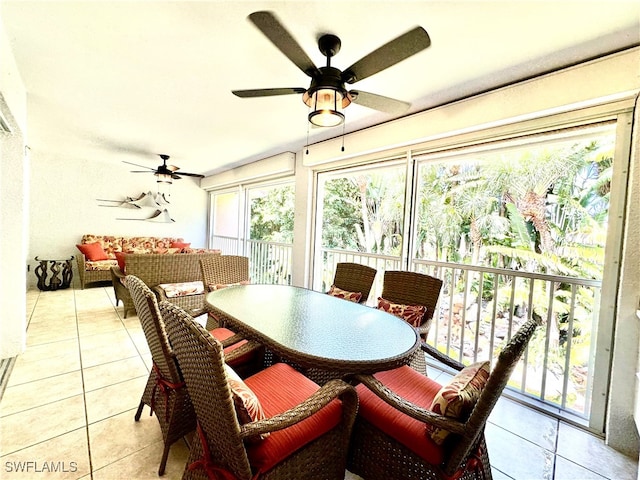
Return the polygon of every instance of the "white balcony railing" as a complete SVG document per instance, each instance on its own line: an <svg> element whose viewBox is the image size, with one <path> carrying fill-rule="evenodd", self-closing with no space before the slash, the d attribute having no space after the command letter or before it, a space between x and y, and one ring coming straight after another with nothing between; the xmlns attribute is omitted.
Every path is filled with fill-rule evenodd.
<svg viewBox="0 0 640 480"><path fill-rule="evenodd" d="M589 418L594 370L594 355L601 286L600 281L435 261L414 260L409 263L411 270L442 278L443 286L428 341L441 351L465 364L483 360L493 362L501 347L527 318L535 315L542 319L543 325L532 340L509 384L510 392L517 392L527 399L536 399L536 404L552 412L560 410L585 419ZM323 250L322 255L324 265L322 287L326 288L331 282L336 263L345 261L365 264L376 268L379 272L370 297L370 304L374 304L382 289L383 270L401 269L401 260L395 257L337 250Z"/></svg>
<svg viewBox="0 0 640 480"><path fill-rule="evenodd" d="M441 351L465 364L483 360L493 361L503 345L526 319L533 315L539 316L544 323L532 340L509 384L509 391L551 412L564 412L585 419L589 418L594 370L594 355L600 299L601 281L435 261L414 260L409 263L411 270L442 278L443 286L428 341ZM290 284L292 276L292 245L250 240L243 246L250 259L252 282ZM321 253L321 269L316 269L313 287L326 292L332 282L336 264L340 262L356 262L374 267L379 271L368 303L373 306L382 291L383 271L402 269L402 262L398 257L346 251L323 249ZM218 237L212 244L227 254L239 254L239 240Z"/></svg>

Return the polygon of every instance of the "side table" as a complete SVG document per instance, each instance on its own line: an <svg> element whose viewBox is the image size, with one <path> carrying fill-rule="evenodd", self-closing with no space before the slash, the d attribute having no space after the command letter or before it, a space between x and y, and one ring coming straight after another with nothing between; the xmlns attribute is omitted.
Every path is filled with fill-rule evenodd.
<svg viewBox="0 0 640 480"><path fill-rule="evenodd" d="M38 280L37 287L42 291L49 291L68 288L70 286L73 274L72 269L72 265L73 255L69 259L55 260L39 259L36 255L35 259L40 264L33 270ZM58 278L60 273L63 279ZM49 278L49 272L51 275Z"/></svg>

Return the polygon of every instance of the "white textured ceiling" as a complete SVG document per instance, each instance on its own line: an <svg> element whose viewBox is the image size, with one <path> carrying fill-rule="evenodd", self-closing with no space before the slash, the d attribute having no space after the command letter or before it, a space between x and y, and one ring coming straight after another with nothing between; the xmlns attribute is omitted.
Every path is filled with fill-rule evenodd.
<svg viewBox="0 0 640 480"><path fill-rule="evenodd" d="M230 93L235 89L282 87L308 87L310 81L246 19L251 12L262 10L273 11L318 67L326 61L317 48L317 37L326 32L340 36L343 47L331 64L343 69L379 46L419 24L431 35L431 47L392 67L352 86L358 89L411 102L411 113L640 43L640 1L326 1L173 1L45 1L1 0L0 14L28 95L30 149L61 157L118 162L125 160L153 167L160 163L153 153L165 153L184 171L209 174L284 151L299 151L307 141L307 108L297 95L241 100ZM346 108L346 133L393 119L388 115L354 104ZM310 130L310 143L340 135L343 127Z"/></svg>

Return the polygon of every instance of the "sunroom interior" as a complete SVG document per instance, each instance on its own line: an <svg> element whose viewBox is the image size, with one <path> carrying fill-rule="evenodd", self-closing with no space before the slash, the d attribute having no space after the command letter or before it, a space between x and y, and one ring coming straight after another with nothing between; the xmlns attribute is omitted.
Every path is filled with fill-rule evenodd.
<svg viewBox="0 0 640 480"><path fill-rule="evenodd" d="M202 180L175 182L172 186L172 223L126 221L131 212L107 207L98 199L119 199L140 192L142 182L118 161L95 161L74 155L64 156L31 144L29 132L42 127L30 124L29 109L35 102L20 79L20 64L3 60L0 106L2 124L0 182L2 197L0 298L3 305L0 346L3 359L16 357L26 350L27 292L36 289L35 258L67 258L78 253L74 248L83 234L179 235L197 246L251 257L253 281L294 285L326 291L337 261L354 261L385 270L410 270L433 274L449 282L439 306L441 322L435 322L428 341L466 362L489 354L499 336L479 335L485 313L467 308L476 301L479 307L484 290L499 292L498 280L509 275L503 265L456 264L450 256L423 251L425 245L439 245L440 238L428 240L443 224L427 222L435 218L434 208L424 205L428 173L474 162L487 166L509 152L542 144L587 148L593 141L605 146L597 151L609 159L606 221L593 242L601 249L602 269L592 278L572 272L561 276L512 271L504 286L505 323L490 322L490 329L513 328L520 319L515 313L519 304L531 315L535 304L545 307L534 311L552 324L554 317L553 297L540 286L561 285L568 290L564 320L581 325L566 324L563 356L550 368L553 347L544 341L559 333L549 331L539 340L543 367L536 370L533 358L509 387L510 398L553 416L604 439L605 444L628 456L638 458L640 415L640 257L637 253L637 239L640 234L640 180L638 140L640 77L640 49L637 38L629 48L489 90L365 128L339 133L320 141L270 152L243 165L209 172ZM355 249L336 247L323 236L323 222L340 199L340 190L329 191L333 181L375 176L390 184L397 181L400 216L394 238L376 238L375 231L359 232L368 248ZM287 191L289 234L267 240L252 234L251 205L267 191ZM590 342L577 361L566 346L584 337L587 327ZM11 40L4 30L0 42L3 59L13 59ZM455 291L463 294L464 313L454 318ZM575 384L574 361L583 367L584 383ZM520 281L526 298L519 303L514 286ZM579 300L585 294L591 301L587 314ZM455 319L464 325L455 336L451 329ZM544 191L557 196L557 180ZM371 305L380 293L379 283L369 298Z"/></svg>

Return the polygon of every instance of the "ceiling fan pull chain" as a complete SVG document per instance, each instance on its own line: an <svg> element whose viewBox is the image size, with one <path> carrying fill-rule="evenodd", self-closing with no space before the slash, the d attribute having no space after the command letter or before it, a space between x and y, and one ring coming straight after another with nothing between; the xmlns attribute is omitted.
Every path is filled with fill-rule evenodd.
<svg viewBox="0 0 640 480"><path fill-rule="evenodd" d="M309 134L310 122L307 122L307 133L306 150L306 155L310 154L309 153L309 148L308 150L309 142Z"/></svg>
<svg viewBox="0 0 640 480"><path fill-rule="evenodd" d="M343 125L342 140L342 144L341 151L344 152L345 150L344 144L345 132L345 124L343 121L342 127Z"/></svg>

